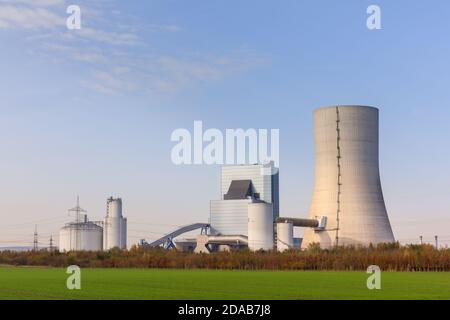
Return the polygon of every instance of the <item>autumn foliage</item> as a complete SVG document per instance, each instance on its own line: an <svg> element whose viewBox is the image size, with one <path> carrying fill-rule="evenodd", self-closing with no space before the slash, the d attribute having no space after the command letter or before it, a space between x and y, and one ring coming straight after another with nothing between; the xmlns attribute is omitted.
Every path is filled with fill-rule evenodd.
<svg viewBox="0 0 450 320"><path fill-rule="evenodd" d="M70 265L77 265L81 267L104 268L149 268L208 269L267 270L366 270L369 265L378 265L382 270L389 271L450 271L450 249L442 249L438 250L429 245L412 245L402 246L396 244L382 244L365 248L348 247L325 250L312 246L305 251L293 250L282 253L274 252L251 252L244 250L206 254L185 253L174 250L168 251L161 249L146 249L139 247L134 247L129 250L112 250L104 252L71 252L67 253L51 252L44 250L38 251L18 252L8 251L0 252L0 265L66 267Z"/></svg>

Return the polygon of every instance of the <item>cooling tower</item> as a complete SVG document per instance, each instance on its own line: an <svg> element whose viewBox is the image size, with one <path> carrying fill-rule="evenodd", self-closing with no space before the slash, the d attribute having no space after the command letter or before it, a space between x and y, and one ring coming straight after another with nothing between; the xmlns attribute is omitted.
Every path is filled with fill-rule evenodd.
<svg viewBox="0 0 450 320"><path fill-rule="evenodd" d="M393 242L394 238L387 213L382 192L379 171L379 161L378 130L379 114L377 108L362 106L336 106L317 109L314 113L315 169L315 185L309 214L311 219L320 216L326 216L328 223L325 231L318 231L311 228L305 229L305 233L302 247L306 248L312 243L320 243L322 248L327 248L337 245L365 245L387 242Z"/></svg>

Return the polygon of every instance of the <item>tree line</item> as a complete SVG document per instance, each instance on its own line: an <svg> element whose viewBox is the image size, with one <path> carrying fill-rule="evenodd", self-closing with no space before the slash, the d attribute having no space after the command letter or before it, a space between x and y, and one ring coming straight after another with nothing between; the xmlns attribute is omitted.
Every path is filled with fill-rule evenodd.
<svg viewBox="0 0 450 320"><path fill-rule="evenodd" d="M410 245L402 246L397 243L392 243L366 247L342 247L330 249L321 249L315 244L304 250L290 250L282 253L274 251L262 252L251 252L247 250L233 250L229 252L220 252L208 254L200 254L181 252L174 250L165 250L161 248L147 249L142 247L134 246L128 250L113 249L108 251L94 252L63 252L43 250L22 252L8 251L0 252L0 265L64 267L71 265L93 268L161 268L184 269L225 269L248 270L366 270L369 265L377 265L384 271L450 271L450 249L444 248L439 250L430 245Z"/></svg>

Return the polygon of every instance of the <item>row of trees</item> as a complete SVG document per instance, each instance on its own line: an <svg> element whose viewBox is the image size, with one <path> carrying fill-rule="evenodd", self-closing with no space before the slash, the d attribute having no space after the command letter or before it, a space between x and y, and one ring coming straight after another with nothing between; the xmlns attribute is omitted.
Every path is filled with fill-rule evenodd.
<svg viewBox="0 0 450 320"><path fill-rule="evenodd" d="M16 252L10 251L0 252L0 264L20 266L39 266L66 267L70 265L77 265L81 267L130 268L167 268L190 269L197 268L208 269L271 270L365 270L370 265L378 265L383 271L450 271L450 249L444 249L438 250L429 245L415 245L401 246L397 244L382 244L365 248L346 247L327 250L321 249L315 245L304 251L294 250L282 253L274 252L250 252L246 250L205 254L183 253L175 250L167 251L160 249L146 249L136 246L128 250L112 250L104 252L72 252L66 253L43 251Z"/></svg>

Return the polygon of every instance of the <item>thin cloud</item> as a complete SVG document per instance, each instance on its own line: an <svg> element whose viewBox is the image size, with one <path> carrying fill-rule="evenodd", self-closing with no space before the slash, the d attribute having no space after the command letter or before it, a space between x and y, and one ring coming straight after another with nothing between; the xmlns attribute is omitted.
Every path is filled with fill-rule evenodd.
<svg viewBox="0 0 450 320"><path fill-rule="evenodd" d="M1 3L12 4L22 4L32 6L40 6L44 7L59 6L63 5L66 2L63 0L0 0L0 5Z"/></svg>
<svg viewBox="0 0 450 320"><path fill-rule="evenodd" d="M202 53L183 55L179 53L157 53L154 46L148 46L148 39L139 36L143 32L150 36L153 32L178 32L183 29L175 24L140 24L134 17L125 15L111 7L111 3L100 2L80 4L82 11L82 26L80 30L67 30L65 25L67 17L64 7L66 2L62 0L0 0L0 28L14 28L27 30L29 34L24 38L28 41L39 43L34 51L63 63L81 63L85 65L86 77L80 81L83 86L102 94L114 95L136 91L166 94L175 92L183 88L207 82L218 81L230 75L246 71L258 65L261 59L256 55L244 50L239 50L226 54L215 55ZM116 17L112 22L108 14L112 14ZM133 46L140 46L135 51ZM38 30L33 32L28 30Z"/></svg>
<svg viewBox="0 0 450 320"><path fill-rule="evenodd" d="M178 32L182 30L182 28L176 25L172 24L163 24L159 25L155 24L153 24L149 26L150 29L154 31L161 31L174 32Z"/></svg>
<svg viewBox="0 0 450 320"><path fill-rule="evenodd" d="M58 52L66 57L70 57L75 60L82 62L94 64L95 63L107 63L107 58L100 49L94 48L80 48L73 46L58 44L50 43L45 45L46 49L51 52Z"/></svg>
<svg viewBox="0 0 450 320"><path fill-rule="evenodd" d="M65 16L60 16L45 8L37 8L21 7L10 5L0 5L0 28L21 29L51 29L57 27L64 27L66 20Z"/></svg>
<svg viewBox="0 0 450 320"><path fill-rule="evenodd" d="M267 59L263 59L252 53L245 51L238 51L225 55L209 55L205 56L199 55L190 56L182 58L171 56L161 56L154 62L148 65L147 72L149 86L151 91L168 92L173 92L183 88L200 82L217 81L222 79L232 74L240 73L259 66L266 63Z"/></svg>
<svg viewBox="0 0 450 320"><path fill-rule="evenodd" d="M76 30L76 35L82 38L104 43L112 45L135 45L140 43L140 39L136 34L130 33L126 33L108 32L91 28L84 28L86 27Z"/></svg>
<svg viewBox="0 0 450 320"><path fill-rule="evenodd" d="M116 95L120 93L132 91L136 89L135 84L126 77L128 73L128 68L116 68L110 72L99 70L92 70L90 79L82 81L82 85L95 91L103 94L112 95Z"/></svg>
<svg viewBox="0 0 450 320"><path fill-rule="evenodd" d="M244 51L238 51L227 55L215 56L210 55L206 56L195 55L181 58L173 56L139 57L130 54L114 56L115 62L109 61L105 63L104 70L94 69L90 74L88 79L81 82L84 86L99 93L113 95L139 91L160 94L174 93L184 88L208 82L220 80L255 67L260 66L260 59L254 54Z"/></svg>

